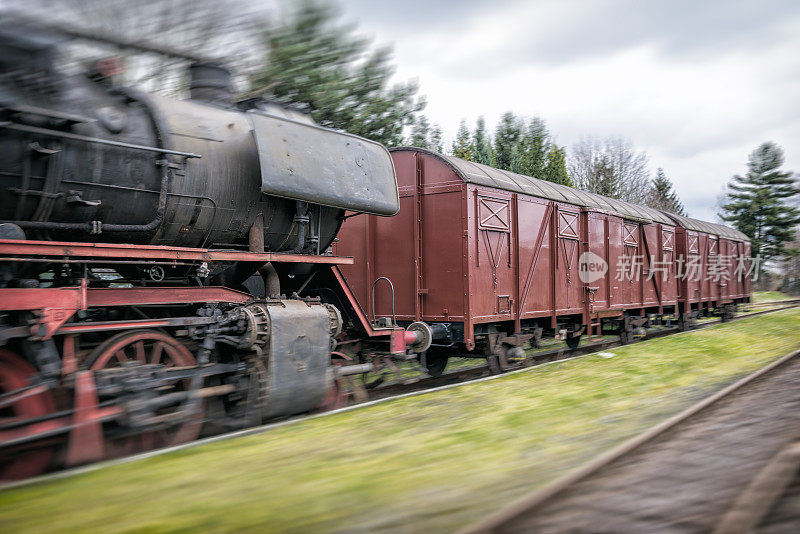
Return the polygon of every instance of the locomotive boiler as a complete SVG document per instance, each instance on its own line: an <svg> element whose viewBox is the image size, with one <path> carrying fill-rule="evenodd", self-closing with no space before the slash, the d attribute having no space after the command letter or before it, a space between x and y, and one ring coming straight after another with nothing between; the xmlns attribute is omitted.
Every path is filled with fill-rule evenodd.
<svg viewBox="0 0 800 534"><path fill-rule="evenodd" d="M397 211L397 195L391 162L382 146L361 138L320 128L302 113L257 99L235 104L228 71L216 63L195 64L189 69L191 100L179 101L109 84L116 64L106 60L84 76L64 76L53 69L54 46L45 39L35 39L18 34L6 36L0 55L0 154L1 220L21 228L28 237L102 241L182 246L239 248L253 240L265 250L317 254L327 249L336 234L345 209L391 216Z"/></svg>

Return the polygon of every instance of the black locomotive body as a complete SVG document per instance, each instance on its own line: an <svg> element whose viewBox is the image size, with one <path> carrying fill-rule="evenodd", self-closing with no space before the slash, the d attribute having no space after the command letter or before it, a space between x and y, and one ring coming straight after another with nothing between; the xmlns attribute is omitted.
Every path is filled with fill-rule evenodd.
<svg viewBox="0 0 800 534"><path fill-rule="evenodd" d="M359 209L393 215L394 181L385 179L393 170L382 146L354 136L328 133L326 148L289 145L286 132L320 131L305 115L262 102L252 102L238 109L231 100L229 74L217 65L195 65L191 70L193 100L178 101L127 88L108 86L108 76L93 72L91 76L63 76L52 68L53 45L16 36L5 40L5 49L0 51L0 100L3 104L0 135L0 185L6 193L0 203L0 219L20 226L29 235L65 240L84 239L91 233L96 241L142 243L192 247L234 247L248 244L249 230L260 216L265 250L317 253L326 249L339 229L344 209ZM315 190L301 190L305 183L296 180L294 165L307 172L315 163L318 183L356 193L351 197L323 206ZM342 184L349 180L368 180L377 175L375 194L363 194L361 183ZM353 174L349 168L360 157L369 175ZM259 145L280 147L281 152L259 153ZM332 156L350 160L339 166L324 162ZM287 172L268 175L261 171L280 168Z"/></svg>

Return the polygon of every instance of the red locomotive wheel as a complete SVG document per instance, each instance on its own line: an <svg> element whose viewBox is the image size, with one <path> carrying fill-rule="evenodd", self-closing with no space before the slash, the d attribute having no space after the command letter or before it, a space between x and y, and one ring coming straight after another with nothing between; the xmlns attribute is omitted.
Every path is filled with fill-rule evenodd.
<svg viewBox="0 0 800 534"><path fill-rule="evenodd" d="M128 361L146 364L163 364L167 367L180 366L190 366L195 364L195 359L189 350L178 341L166 334L153 330L134 330L120 333L108 339L92 351L87 358L90 370L97 370L117 366L121 363Z"/></svg>
<svg viewBox="0 0 800 534"><path fill-rule="evenodd" d="M349 397L348 392L348 385L345 377L336 376L330 386L316 410L320 412L324 412L342 408L347 406ZM350 358L338 352L334 352L331 356L331 362L334 368L345 365Z"/></svg>
<svg viewBox="0 0 800 534"><path fill-rule="evenodd" d="M31 477L40 474L47 469L55 452L55 447L51 444L21 451L17 450L4 451L0 457L0 480L16 480ZM42 416L56 411L54 400L50 392L45 392L23 398L10 405L0 408L0 425L5 425L17 421ZM5 349L0 349L0 393L5 394L30 385L30 377L36 373L35 369L23 359L17 355ZM36 423L40 425L48 425L53 423ZM2 431L0 435L5 436Z"/></svg>
<svg viewBox="0 0 800 534"><path fill-rule="evenodd" d="M343 378L337 378L332 383L330 388L326 391L325 395L320 403L317 407L316 410L320 412L325 412L346 407L348 404L348 397L346 384L343 383Z"/></svg>
<svg viewBox="0 0 800 534"><path fill-rule="evenodd" d="M155 330L134 330L120 333L110 338L94 349L87 357L88 366L92 371L120 366L124 362L137 362L143 364L162 364L166 367L189 367L195 365L196 359L185 346L171 336ZM187 421L154 431L133 436L127 435L118 436L119 429L109 428L106 439L106 457L112 457L133 454L147 450L172 446L191 441L199 436L203 421L203 404L200 409ZM175 380L168 391L159 390L160 395L183 390L189 387L189 380ZM170 406L157 413L161 415L177 410L181 406Z"/></svg>

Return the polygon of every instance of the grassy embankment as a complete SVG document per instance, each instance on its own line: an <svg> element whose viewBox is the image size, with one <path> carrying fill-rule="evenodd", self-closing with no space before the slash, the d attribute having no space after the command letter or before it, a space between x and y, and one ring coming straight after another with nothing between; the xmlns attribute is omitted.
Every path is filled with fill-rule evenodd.
<svg viewBox="0 0 800 534"><path fill-rule="evenodd" d="M505 505L512 499L548 481L761 365L800 347L800 310L795 309L618 348L606 354L561 362L474 385L399 400L275 429L263 434L225 441L73 477L0 493L0 530L7 531L282 531L301 532L366 531L428 532L449 531Z"/></svg>
<svg viewBox="0 0 800 534"><path fill-rule="evenodd" d="M788 300L794 298L796 298L778 291L763 291L759 292L752 292L752 302L755 303Z"/></svg>

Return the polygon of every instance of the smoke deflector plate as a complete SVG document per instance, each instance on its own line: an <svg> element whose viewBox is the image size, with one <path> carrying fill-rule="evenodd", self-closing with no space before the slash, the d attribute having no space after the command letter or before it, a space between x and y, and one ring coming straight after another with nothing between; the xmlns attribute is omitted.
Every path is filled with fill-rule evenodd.
<svg viewBox="0 0 800 534"><path fill-rule="evenodd" d="M354 135L266 114L255 110L248 113L252 123L261 167L261 191L266 194L376 215L390 216L399 212L399 200L394 166L389 152L380 144Z"/></svg>

